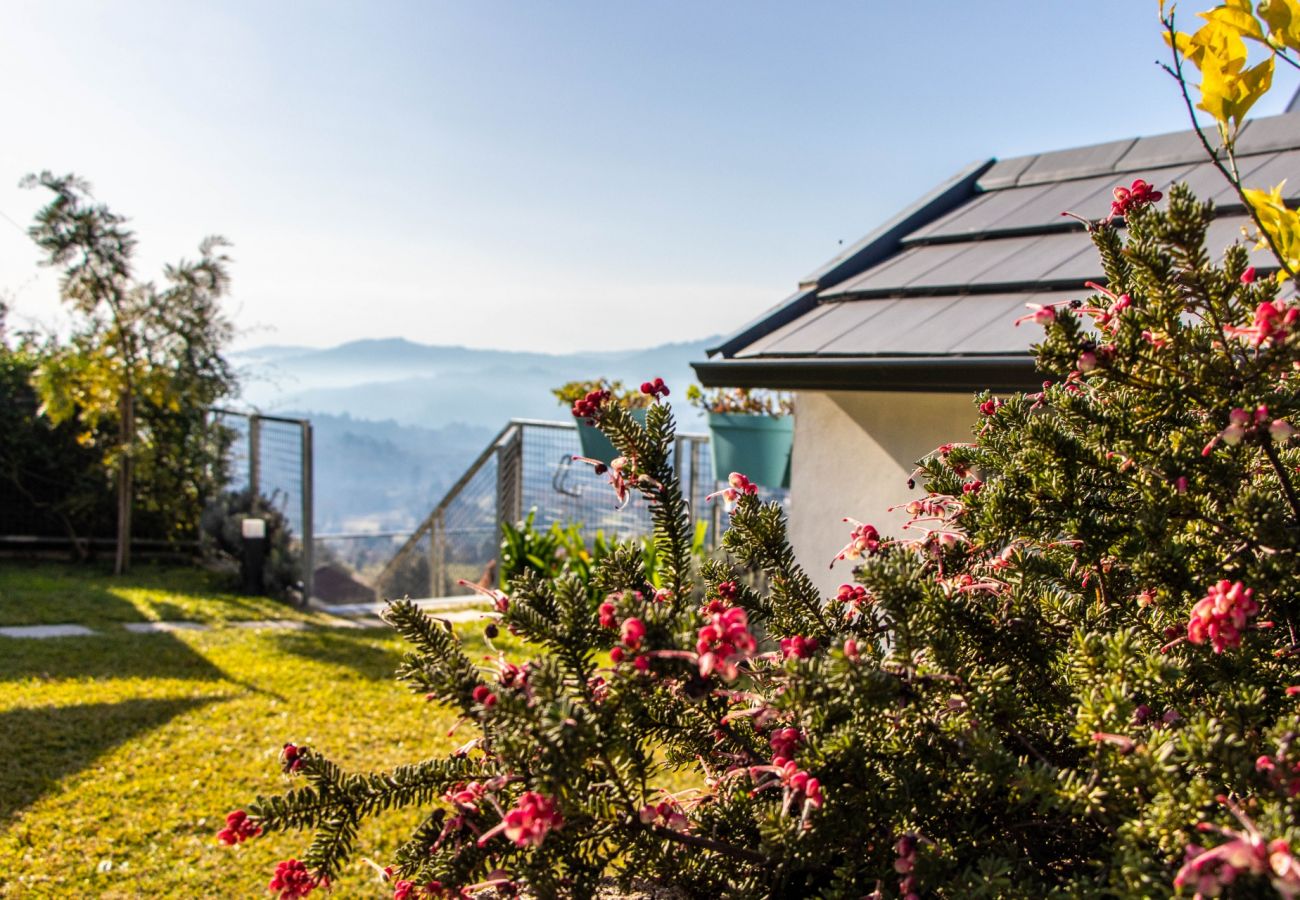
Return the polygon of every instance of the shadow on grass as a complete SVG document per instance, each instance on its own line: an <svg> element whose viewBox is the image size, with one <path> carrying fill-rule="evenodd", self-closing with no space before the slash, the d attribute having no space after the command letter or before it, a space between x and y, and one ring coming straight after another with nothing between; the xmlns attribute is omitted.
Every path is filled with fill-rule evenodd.
<svg viewBox="0 0 1300 900"><path fill-rule="evenodd" d="M39 639L0 638L0 682L31 678L50 680L82 678L167 678L216 681L227 677L225 673L189 645L172 634L164 633L139 635L119 632L92 636Z"/></svg>
<svg viewBox="0 0 1300 900"><path fill-rule="evenodd" d="M180 698L176 699L145 699L67 707L43 707L18 709L0 714L0 825L53 789L62 779L83 770L106 752L144 732L164 725L175 717L221 698Z"/></svg>
<svg viewBox="0 0 1300 900"><path fill-rule="evenodd" d="M274 633L274 641L277 649L306 659L351 669L364 678L372 680L388 680L394 678L402 655L391 647L378 646L357 631L339 631L313 630Z"/></svg>

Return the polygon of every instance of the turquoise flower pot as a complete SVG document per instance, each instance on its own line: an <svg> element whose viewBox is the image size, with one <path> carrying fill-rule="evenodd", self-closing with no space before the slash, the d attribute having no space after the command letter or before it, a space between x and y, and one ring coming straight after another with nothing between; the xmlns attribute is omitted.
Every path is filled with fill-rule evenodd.
<svg viewBox="0 0 1300 900"><path fill-rule="evenodd" d="M577 418L576 423L583 456L603 462L607 464L621 454L598 427L588 424L588 420ZM630 409L633 418L643 425L645 424L647 409Z"/></svg>
<svg viewBox="0 0 1300 900"><path fill-rule="evenodd" d="M716 480L725 481L732 472L742 473L756 483L771 488L789 488L794 431L794 420L792 415L776 417L750 414L723 414L709 412L708 417L711 438L710 443Z"/></svg>

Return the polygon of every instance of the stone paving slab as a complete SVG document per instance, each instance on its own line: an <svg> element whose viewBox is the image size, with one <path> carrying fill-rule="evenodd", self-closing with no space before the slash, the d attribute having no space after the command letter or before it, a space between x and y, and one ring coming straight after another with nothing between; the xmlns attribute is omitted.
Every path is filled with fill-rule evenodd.
<svg viewBox="0 0 1300 900"><path fill-rule="evenodd" d="M153 622L128 623L123 626L127 631L138 634L174 632L179 631L199 631L208 630L210 626L203 623L188 621L157 621Z"/></svg>
<svg viewBox="0 0 1300 900"><path fill-rule="evenodd" d="M0 628L0 636L11 638L43 639L47 638L96 635L100 633L81 625L71 624L15 626Z"/></svg>

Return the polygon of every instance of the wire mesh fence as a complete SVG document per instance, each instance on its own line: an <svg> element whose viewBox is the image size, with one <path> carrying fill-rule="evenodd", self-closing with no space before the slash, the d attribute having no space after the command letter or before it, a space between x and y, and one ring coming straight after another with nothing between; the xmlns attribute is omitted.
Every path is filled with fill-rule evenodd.
<svg viewBox="0 0 1300 900"><path fill-rule="evenodd" d="M581 451L577 430L572 423L515 420L503 429L374 580L375 591L385 597L408 595L447 596L468 591L457 583L462 580L489 585L495 582L493 567L499 552L502 522L516 522L533 513L535 528L578 523L589 537L601 532L607 538L626 538L649 533L652 525L648 503L636 493L621 508L606 476L596 474L592 466L573 460ZM709 523L708 538L711 542L725 525L722 505L703 502L715 486L707 435L679 435L674 452L675 466L696 522L702 517Z"/></svg>

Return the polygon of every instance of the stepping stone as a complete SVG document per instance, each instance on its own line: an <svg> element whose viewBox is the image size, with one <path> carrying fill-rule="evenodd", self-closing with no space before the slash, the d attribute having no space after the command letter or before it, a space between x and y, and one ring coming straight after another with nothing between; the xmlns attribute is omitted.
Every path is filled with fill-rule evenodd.
<svg viewBox="0 0 1300 900"><path fill-rule="evenodd" d="M6 627L0 628L0 636L12 638L30 638L39 639L61 637L98 635L98 633L84 626L72 624L61 624L59 625L39 625Z"/></svg>
<svg viewBox="0 0 1300 900"><path fill-rule="evenodd" d="M159 621L153 622L128 623L124 627L127 631L138 634L173 632L187 630L201 631L207 630L208 626L202 623L189 621Z"/></svg>
<svg viewBox="0 0 1300 900"><path fill-rule="evenodd" d="M224 623L228 627L250 629L304 630L311 627L310 623L297 620L250 620L248 621L232 621Z"/></svg>

